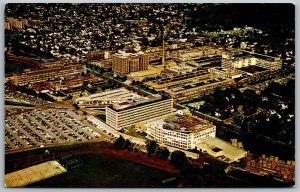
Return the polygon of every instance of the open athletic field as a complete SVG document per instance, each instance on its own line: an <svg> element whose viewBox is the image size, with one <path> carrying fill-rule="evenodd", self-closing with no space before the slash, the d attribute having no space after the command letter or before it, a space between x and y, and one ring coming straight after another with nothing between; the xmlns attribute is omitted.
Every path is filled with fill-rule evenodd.
<svg viewBox="0 0 300 192"><path fill-rule="evenodd" d="M152 168L120 159L104 154L86 154L82 155L72 156L77 161L79 166L63 174L38 182L26 187L48 187L52 188L67 187L136 187L175 187L178 185L177 181L171 181L173 182L163 184L162 180L174 177L174 175Z"/></svg>

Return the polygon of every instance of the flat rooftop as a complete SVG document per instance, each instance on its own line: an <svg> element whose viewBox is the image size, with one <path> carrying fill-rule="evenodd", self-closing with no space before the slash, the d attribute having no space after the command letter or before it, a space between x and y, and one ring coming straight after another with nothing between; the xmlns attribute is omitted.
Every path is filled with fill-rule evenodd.
<svg viewBox="0 0 300 192"><path fill-rule="evenodd" d="M135 72L131 72L129 76L132 77L140 77L150 75L158 75L160 74L162 69L161 68L157 68L150 66L148 66L148 70L139 71Z"/></svg>
<svg viewBox="0 0 300 192"><path fill-rule="evenodd" d="M175 65L177 66L173 66L169 68L168 69L168 70L176 72L183 72L181 73L187 72L191 72L197 68L195 66L187 65Z"/></svg>
<svg viewBox="0 0 300 192"><path fill-rule="evenodd" d="M200 66L203 65L208 64L205 62L210 62L216 60L220 60L223 58L221 56L217 55L215 56L205 57L203 58L195 59L195 63L196 61Z"/></svg>
<svg viewBox="0 0 300 192"><path fill-rule="evenodd" d="M247 152L245 150L235 147L229 143L222 140L216 137L209 139L204 141L197 144L197 148L202 150L202 152L206 151L206 152L214 157L215 157L222 161L229 163L236 161L246 156L247 154Z"/></svg>
<svg viewBox="0 0 300 192"><path fill-rule="evenodd" d="M131 107L142 105L156 101L162 99L162 96L158 95L153 95L149 94L146 96L141 95L133 91L131 91L125 88L118 88L120 89L116 89L100 93L92 94L88 96L76 98L74 102L79 104L80 105L89 105L91 102L94 106L96 104L95 103L99 105L110 105L111 108L115 110L120 110L127 109Z"/></svg>
<svg viewBox="0 0 300 192"><path fill-rule="evenodd" d="M227 74L231 76L239 75L245 73L245 72L240 70L228 68L219 67L215 67L210 69L213 70L223 73Z"/></svg>
<svg viewBox="0 0 300 192"><path fill-rule="evenodd" d="M239 70L247 72L253 74L265 71L269 70L255 65L251 65L251 66L240 68Z"/></svg>
<svg viewBox="0 0 300 192"><path fill-rule="evenodd" d="M188 84L194 82L200 81L204 79L206 79L210 76L212 76L212 74L206 71L202 70L195 75L195 73L190 73L178 76L171 78L167 78L153 81L147 82L145 84L150 87L161 89L169 88L181 85Z"/></svg>
<svg viewBox="0 0 300 192"><path fill-rule="evenodd" d="M113 55L113 56L121 58L134 57L139 57L137 56L142 55L145 53L141 51L133 53L127 53L124 51L120 51L116 53Z"/></svg>
<svg viewBox="0 0 300 192"><path fill-rule="evenodd" d="M269 61L273 61L277 58L275 57L274 57L266 55L255 53L246 52L244 51L245 52L240 52L233 54L233 57L238 59L239 58L252 58L250 57L255 58Z"/></svg>
<svg viewBox="0 0 300 192"><path fill-rule="evenodd" d="M140 95L132 91L128 90L124 88L118 88L120 89L116 89L108 91L107 91L100 93L92 94L88 96L82 97L75 99L76 102L85 101L111 101L114 103L131 102L135 101L136 102L146 100L149 98Z"/></svg>
<svg viewBox="0 0 300 192"><path fill-rule="evenodd" d="M154 120L155 121L148 122L148 124L151 123L158 124L162 125L164 129L175 131L188 134L189 133L202 131L212 127L213 125L196 118L190 115L184 114L183 115L179 114L175 113L177 114L166 115L168 116L163 116L162 118Z"/></svg>
<svg viewBox="0 0 300 192"><path fill-rule="evenodd" d="M44 163L33 166L10 173L5 175L4 182L5 187L11 187L9 188L18 187L23 187L30 184L49 178L66 172L68 171L62 166L61 166L59 162L55 161L49 161Z"/></svg>
<svg viewBox="0 0 300 192"><path fill-rule="evenodd" d="M80 64L71 64L67 65L61 66L56 66L52 68L41 69L39 70L34 70L26 71L22 73L15 73L18 75L28 76L32 75L36 75L49 73L54 72L58 72L66 70L73 70L84 69L84 66Z"/></svg>
<svg viewBox="0 0 300 192"><path fill-rule="evenodd" d="M212 75L208 75L204 76L199 78L199 79L192 82L187 83L174 86L169 86L167 90L164 90L168 93L176 93L187 90L196 88L203 87L204 88L214 84L217 84L230 80L230 79L223 77L216 76Z"/></svg>
<svg viewBox="0 0 300 192"><path fill-rule="evenodd" d="M129 100L122 102L116 103L111 106L108 107L111 108L117 111L120 111L129 109L135 107L137 107L145 105L156 102L160 100L165 99L165 97L160 95L151 95L153 96L146 97L145 96L143 100L136 101L138 100Z"/></svg>

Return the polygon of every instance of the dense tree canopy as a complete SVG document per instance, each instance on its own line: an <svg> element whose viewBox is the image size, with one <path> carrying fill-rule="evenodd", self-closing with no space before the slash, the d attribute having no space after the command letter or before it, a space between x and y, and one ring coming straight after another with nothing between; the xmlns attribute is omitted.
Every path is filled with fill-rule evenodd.
<svg viewBox="0 0 300 192"><path fill-rule="evenodd" d="M149 156L154 155L159 145L158 145L156 141L152 140L150 142L149 140L146 146L147 150Z"/></svg>
<svg viewBox="0 0 300 192"><path fill-rule="evenodd" d="M188 159L185 153L181 151L176 150L177 151L173 151L171 154L171 158L170 161L173 166L177 168L181 168L187 165L188 163Z"/></svg>
<svg viewBox="0 0 300 192"><path fill-rule="evenodd" d="M168 159L170 155L170 150L169 152L168 148L164 147L158 147L156 151L156 156L161 159Z"/></svg>

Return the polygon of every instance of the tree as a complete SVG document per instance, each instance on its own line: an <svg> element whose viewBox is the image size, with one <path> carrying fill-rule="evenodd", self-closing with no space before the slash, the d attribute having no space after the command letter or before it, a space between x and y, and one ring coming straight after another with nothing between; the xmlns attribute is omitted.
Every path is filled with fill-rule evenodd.
<svg viewBox="0 0 300 192"><path fill-rule="evenodd" d="M244 103L248 104L249 106L253 106L258 104L259 98L258 100L258 96L254 90L248 89L243 92L244 99Z"/></svg>
<svg viewBox="0 0 300 192"><path fill-rule="evenodd" d="M79 110L80 109L78 105L79 104L75 104L74 102L73 107L76 109L74 110Z"/></svg>
<svg viewBox="0 0 300 192"><path fill-rule="evenodd" d="M157 142L153 140L152 140L148 142L146 146L147 148L148 156L150 156L154 154L155 154L156 150L157 150L158 146Z"/></svg>
<svg viewBox="0 0 300 192"><path fill-rule="evenodd" d="M127 149L128 151L132 151L133 149L133 144L129 141L131 140L127 139L126 140L121 136L114 142L114 146L118 149L122 150Z"/></svg>
<svg viewBox="0 0 300 192"><path fill-rule="evenodd" d="M170 154L170 151L165 147L158 147L156 151L156 156L161 159L168 159Z"/></svg>
<svg viewBox="0 0 300 192"><path fill-rule="evenodd" d="M60 46L59 49L59 53L64 54L66 51L66 47L64 46Z"/></svg>
<svg viewBox="0 0 300 192"><path fill-rule="evenodd" d="M125 149L125 145L126 141L125 140L122 136L121 134L120 137L114 142L114 146L118 149Z"/></svg>
<svg viewBox="0 0 300 192"><path fill-rule="evenodd" d="M128 151L132 151L133 147L133 144L129 141L131 140L126 139L124 144L124 148L128 150Z"/></svg>
<svg viewBox="0 0 300 192"><path fill-rule="evenodd" d="M142 45L146 47L150 46L149 45L149 42L148 38L144 36L142 39Z"/></svg>
<svg viewBox="0 0 300 192"><path fill-rule="evenodd" d="M244 120L242 116L234 116L233 118L233 122L234 124L239 126L242 125L242 124Z"/></svg>
<svg viewBox="0 0 300 192"><path fill-rule="evenodd" d="M185 153L181 151L176 150L172 152L171 155L171 159L170 161L172 165L176 168L182 168L188 164L188 159Z"/></svg>
<svg viewBox="0 0 300 192"><path fill-rule="evenodd" d="M68 95L67 100L69 100L73 98L73 96L72 95Z"/></svg>
<svg viewBox="0 0 300 192"><path fill-rule="evenodd" d="M39 92L38 97L48 101L54 102L55 100L50 96L46 93L40 93Z"/></svg>
<svg viewBox="0 0 300 192"><path fill-rule="evenodd" d="M51 50L51 46L49 45L47 45L46 51L48 55L52 56Z"/></svg>

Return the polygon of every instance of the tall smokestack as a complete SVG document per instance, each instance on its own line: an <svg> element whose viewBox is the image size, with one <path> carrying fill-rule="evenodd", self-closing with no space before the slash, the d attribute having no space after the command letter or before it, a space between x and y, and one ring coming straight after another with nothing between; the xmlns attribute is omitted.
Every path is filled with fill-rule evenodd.
<svg viewBox="0 0 300 192"><path fill-rule="evenodd" d="M165 29L163 29L162 40L163 38L162 47L162 65L165 65Z"/></svg>

